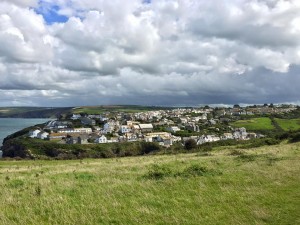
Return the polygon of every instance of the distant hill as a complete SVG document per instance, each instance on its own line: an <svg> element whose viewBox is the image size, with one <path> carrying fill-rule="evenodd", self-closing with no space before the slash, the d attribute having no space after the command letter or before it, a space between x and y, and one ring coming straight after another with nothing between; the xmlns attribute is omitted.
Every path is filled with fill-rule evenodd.
<svg viewBox="0 0 300 225"><path fill-rule="evenodd" d="M107 112L116 112L133 113L146 111L163 110L167 109L171 109L174 107L169 107L151 106L131 105L103 105L101 106L82 106L73 108L72 112L75 113L82 113L95 114L99 114Z"/></svg>
<svg viewBox="0 0 300 225"><path fill-rule="evenodd" d="M71 113L72 109L72 107L0 107L0 118L55 118L62 114L66 114Z"/></svg>
<svg viewBox="0 0 300 225"><path fill-rule="evenodd" d="M104 105L102 106L89 106L67 107L0 107L0 118L54 118L60 115L64 114L77 113L100 114L106 112L121 112L130 113L155 110L168 109L173 108L171 107L145 106L131 105Z"/></svg>

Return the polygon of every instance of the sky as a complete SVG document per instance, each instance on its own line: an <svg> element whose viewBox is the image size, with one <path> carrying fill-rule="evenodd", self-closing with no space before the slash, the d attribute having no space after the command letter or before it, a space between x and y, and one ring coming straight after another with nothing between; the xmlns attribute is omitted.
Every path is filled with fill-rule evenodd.
<svg viewBox="0 0 300 225"><path fill-rule="evenodd" d="M194 106L206 104L228 105L233 104L291 103L300 104L300 0L294 0L117 0L0 0L0 106L74 106L119 104L185 106Z"/></svg>

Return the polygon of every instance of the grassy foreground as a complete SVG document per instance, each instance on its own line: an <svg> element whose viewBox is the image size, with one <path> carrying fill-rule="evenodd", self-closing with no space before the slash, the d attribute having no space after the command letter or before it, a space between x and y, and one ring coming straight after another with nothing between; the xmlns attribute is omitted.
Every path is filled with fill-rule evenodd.
<svg viewBox="0 0 300 225"><path fill-rule="evenodd" d="M223 149L206 154L202 153L106 159L91 159L67 161L0 161L0 224L150 224L300 224L300 143L295 144L285 144L248 150Z"/></svg>

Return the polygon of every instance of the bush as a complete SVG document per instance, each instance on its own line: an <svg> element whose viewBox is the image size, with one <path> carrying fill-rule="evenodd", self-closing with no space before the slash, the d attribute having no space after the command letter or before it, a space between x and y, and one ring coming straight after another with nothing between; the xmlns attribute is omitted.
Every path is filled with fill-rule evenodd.
<svg viewBox="0 0 300 225"><path fill-rule="evenodd" d="M154 142L142 142L141 145L141 150L142 154L147 154L151 152L158 151L160 150L160 147L158 143Z"/></svg>
<svg viewBox="0 0 300 225"><path fill-rule="evenodd" d="M300 132L297 133L293 135L292 136L292 137L289 142L292 143L299 142L300 140Z"/></svg>
<svg viewBox="0 0 300 225"><path fill-rule="evenodd" d="M213 143L209 142L207 143L205 143L203 144L198 147L201 151L207 152L208 151L212 151L213 149Z"/></svg>
<svg viewBox="0 0 300 225"><path fill-rule="evenodd" d="M235 156L244 155L244 153L240 150L235 149L231 151L229 155Z"/></svg>
<svg viewBox="0 0 300 225"><path fill-rule="evenodd" d="M186 176L204 176L204 175L209 173L209 171L206 167L198 165L192 165L188 167L181 173L181 175Z"/></svg>
<svg viewBox="0 0 300 225"><path fill-rule="evenodd" d="M103 150L100 154L102 159L103 158L112 158L116 156L112 150L110 149L107 149Z"/></svg>
<svg viewBox="0 0 300 225"><path fill-rule="evenodd" d="M190 150L195 149L197 146L197 144L195 140L193 139L189 139L185 142L184 146L185 144L185 149Z"/></svg>
<svg viewBox="0 0 300 225"><path fill-rule="evenodd" d="M155 180L164 178L170 176L172 176L172 172L170 168L169 168L165 165L161 165L153 164L150 168L146 175L143 177L150 179L155 179Z"/></svg>

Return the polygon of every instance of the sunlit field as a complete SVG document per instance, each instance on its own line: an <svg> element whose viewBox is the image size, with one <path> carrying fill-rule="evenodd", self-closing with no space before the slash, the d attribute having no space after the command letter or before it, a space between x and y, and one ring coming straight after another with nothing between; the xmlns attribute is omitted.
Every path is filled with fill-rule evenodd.
<svg viewBox="0 0 300 225"><path fill-rule="evenodd" d="M266 117L258 117L260 118L255 118L244 120L239 120L233 123L231 123L232 126L237 127L244 127L248 130L273 130L274 128L271 122L270 118Z"/></svg>

